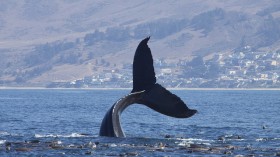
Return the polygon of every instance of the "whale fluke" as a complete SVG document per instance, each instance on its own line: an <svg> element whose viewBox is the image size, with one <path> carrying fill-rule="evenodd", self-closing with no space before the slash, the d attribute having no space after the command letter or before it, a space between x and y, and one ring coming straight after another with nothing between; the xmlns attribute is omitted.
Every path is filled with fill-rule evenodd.
<svg viewBox="0 0 280 157"><path fill-rule="evenodd" d="M147 44L150 38L151 37L148 37L146 38L140 42L137 48L134 56L133 67L133 88L132 93L135 92L150 89L156 82L155 72L154 71L153 60L152 56L151 51Z"/></svg>
<svg viewBox="0 0 280 157"><path fill-rule="evenodd" d="M99 135L101 136L118 137L125 137L120 124L120 115L129 105L134 104L141 104L146 106L162 114L173 117L178 118L188 118L194 115L198 110L189 109L185 103L177 96L166 89L156 82L155 72L154 71L153 60L152 56L151 51L147 44L150 38L151 37L147 37L139 43L135 53L133 64L133 88L131 93L118 100L109 110L106 114L102 122Z"/></svg>
<svg viewBox="0 0 280 157"><path fill-rule="evenodd" d="M146 90L143 94L141 98L138 103L145 105L150 108L162 114L173 117L178 118L188 118L194 115L197 111L195 110L189 109L185 103L177 96L166 89L159 84L156 83L150 90Z"/></svg>

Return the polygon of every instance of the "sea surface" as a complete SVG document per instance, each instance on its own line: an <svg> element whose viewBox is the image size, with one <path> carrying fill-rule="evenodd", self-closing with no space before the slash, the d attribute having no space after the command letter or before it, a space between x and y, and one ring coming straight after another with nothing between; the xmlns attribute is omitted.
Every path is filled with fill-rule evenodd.
<svg viewBox="0 0 280 157"><path fill-rule="evenodd" d="M121 123L127 138L112 138L99 136L99 128L104 115L113 103L130 92L130 90L103 90L57 89L1 89L0 94L0 156L123 156L227 156L280 156L280 90L173 90L190 108L199 110L197 114L190 118L180 119L164 116L142 105L132 105L124 111L121 117Z"/></svg>

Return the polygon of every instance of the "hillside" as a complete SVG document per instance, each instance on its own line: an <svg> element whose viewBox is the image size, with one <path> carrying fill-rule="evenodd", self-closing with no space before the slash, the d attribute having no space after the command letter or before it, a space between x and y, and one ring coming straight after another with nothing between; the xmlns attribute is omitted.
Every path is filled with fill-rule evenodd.
<svg viewBox="0 0 280 157"><path fill-rule="evenodd" d="M235 0L231 1L220 0L180 1L169 0L165 1L128 1L124 0L108 1L100 1L82 0L78 1L68 0L52 0L48 1L40 0L0 1L0 52L1 56L0 61L0 86L45 86L52 82L61 82L77 80L88 76L101 74L107 70L129 70L136 47L139 41L147 36L152 36L149 44L155 59L160 59L170 63L176 63L180 61L191 61L196 55L208 60L219 54L233 54L240 51L248 45L252 50L265 53L278 51L280 47L280 4L275 1L256 0L240 1Z"/></svg>

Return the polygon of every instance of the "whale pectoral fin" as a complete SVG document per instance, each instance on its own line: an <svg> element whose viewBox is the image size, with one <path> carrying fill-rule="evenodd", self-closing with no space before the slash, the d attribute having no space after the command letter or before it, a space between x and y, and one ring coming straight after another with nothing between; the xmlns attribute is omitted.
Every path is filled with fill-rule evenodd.
<svg viewBox="0 0 280 157"><path fill-rule="evenodd" d="M186 104L177 96L173 94L160 85L159 84L155 84L150 90L144 92L140 103L145 105L156 111L168 116L179 118L187 118L193 116L197 111L198 110L193 110L188 108Z"/></svg>

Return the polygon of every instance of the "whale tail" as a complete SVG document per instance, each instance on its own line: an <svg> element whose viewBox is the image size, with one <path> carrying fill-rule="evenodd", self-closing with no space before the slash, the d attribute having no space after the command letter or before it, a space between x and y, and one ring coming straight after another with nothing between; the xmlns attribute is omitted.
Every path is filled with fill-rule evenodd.
<svg viewBox="0 0 280 157"><path fill-rule="evenodd" d="M147 44L150 38L151 37L147 37L139 43L135 53L133 64L133 88L130 94L118 100L109 110L105 116L102 122L100 130L100 135L102 136L121 137L125 137L125 135L122 131L119 118L123 110L130 105L135 103L142 104L162 114L173 117L180 118L188 118L194 115L198 111L191 109L189 109L185 103L177 96L166 89L156 82L155 72L154 71L153 60L152 56L151 51Z"/></svg>
<svg viewBox="0 0 280 157"><path fill-rule="evenodd" d="M186 118L190 117L198 111L189 109L185 103L177 96L173 94L169 91L160 85L156 83L156 79L154 70L152 54L150 49L147 44L150 38L148 37L141 41L136 50L134 58L133 67L133 88L132 93L140 91L145 90L142 98L140 103L145 105L155 110L156 111L169 116L179 118Z"/></svg>

